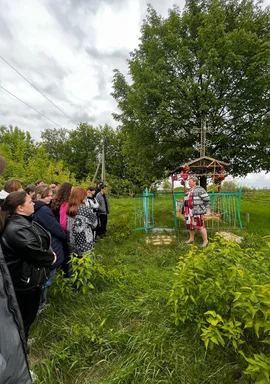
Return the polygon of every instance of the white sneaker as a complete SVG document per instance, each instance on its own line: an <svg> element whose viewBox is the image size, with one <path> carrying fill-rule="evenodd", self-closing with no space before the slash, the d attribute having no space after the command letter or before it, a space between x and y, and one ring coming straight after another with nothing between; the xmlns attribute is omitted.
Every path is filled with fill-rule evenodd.
<svg viewBox="0 0 270 384"><path fill-rule="evenodd" d="M35 382L38 378L36 374L32 371L30 369L30 373L32 380L32 382Z"/></svg>
<svg viewBox="0 0 270 384"><path fill-rule="evenodd" d="M49 308L50 306L50 304L45 304L43 307L39 308L37 315L38 313L38 315L44 311L45 310Z"/></svg>

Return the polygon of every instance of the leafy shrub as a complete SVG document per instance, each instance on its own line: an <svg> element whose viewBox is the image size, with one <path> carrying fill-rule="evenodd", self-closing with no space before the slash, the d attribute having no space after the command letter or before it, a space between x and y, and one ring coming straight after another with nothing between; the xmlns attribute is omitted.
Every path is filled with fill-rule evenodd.
<svg viewBox="0 0 270 384"><path fill-rule="evenodd" d="M261 384L270 383L269 376L270 370L269 357L265 354L269 353L268 346L270 342L270 283L269 242L263 242L260 249L244 248L235 243L229 243L218 237L206 250L201 251L196 247L191 247L185 257L180 257L176 271L176 279L170 294L169 304L173 307L172 315L176 324L189 322L196 323L206 348L212 349L216 345L227 347L232 346L238 353L242 355L249 364L244 373L257 378L256 382ZM254 354L254 358L250 358L250 353Z"/></svg>
<svg viewBox="0 0 270 384"><path fill-rule="evenodd" d="M69 266L70 268L70 277L66 277L64 272L62 271L56 274L53 286L52 287L52 293L60 294L67 298L72 292L79 292L83 294L87 294L90 290L94 288L91 282L93 271L95 268L95 263L93 255L88 252L79 258L74 254L70 256Z"/></svg>

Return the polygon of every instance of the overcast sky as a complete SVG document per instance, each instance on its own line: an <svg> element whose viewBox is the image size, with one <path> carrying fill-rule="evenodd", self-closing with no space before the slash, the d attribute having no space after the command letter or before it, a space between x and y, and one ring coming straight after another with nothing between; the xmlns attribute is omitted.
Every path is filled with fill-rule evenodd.
<svg viewBox="0 0 270 384"><path fill-rule="evenodd" d="M115 67L125 74L127 73L127 61L130 52L137 47L142 22L146 15L148 0L0 0L0 55L27 78L32 83L49 98L75 122L87 122L95 126L107 124L116 126L111 114L116 110L116 103L111 96L113 71ZM52 105L0 58L0 85L38 110L61 126L73 129L77 126ZM0 124L10 124L17 125L24 130L29 130L33 138L39 139L41 131L48 127L54 128L53 124L20 102L0 88ZM184 3L182 0L153 0L152 4L159 13L166 16L169 8L176 4L182 7Z"/></svg>
<svg viewBox="0 0 270 384"><path fill-rule="evenodd" d="M95 126L107 124L116 127L111 114L116 111L116 103L111 96L113 71L116 68L126 75L128 54L137 47L142 22L146 15L147 5L149 1L157 11L165 17L174 4L183 8L184 0L43 0L0 0L0 55L50 99L72 119L70 120L52 105L40 94L35 90L6 63L0 57L0 85L51 119L60 126L70 129L76 128L75 122L87 122ZM41 131L47 128L58 127L41 116L0 88L0 125L15 125L24 130L28 130L35 140L39 140ZM270 4L270 0L266 0L263 4ZM267 181L270 187L270 180L267 175Z"/></svg>

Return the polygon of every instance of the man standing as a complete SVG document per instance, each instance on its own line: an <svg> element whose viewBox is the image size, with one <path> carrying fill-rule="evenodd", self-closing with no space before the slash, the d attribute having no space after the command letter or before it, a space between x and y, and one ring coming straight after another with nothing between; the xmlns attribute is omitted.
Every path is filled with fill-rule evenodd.
<svg viewBox="0 0 270 384"><path fill-rule="evenodd" d="M107 218L110 210L108 198L106 194L106 185L102 185L101 187L101 191L97 194L96 199L99 204L99 212L100 224L98 228L97 229L97 234L101 239L106 234Z"/></svg>

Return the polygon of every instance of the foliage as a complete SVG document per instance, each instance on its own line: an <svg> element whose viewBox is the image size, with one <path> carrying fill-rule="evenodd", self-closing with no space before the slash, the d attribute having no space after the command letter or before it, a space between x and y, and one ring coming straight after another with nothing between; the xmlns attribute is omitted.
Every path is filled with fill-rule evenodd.
<svg viewBox="0 0 270 384"><path fill-rule="evenodd" d="M249 355L246 359L250 364L244 373L257 377L257 382L269 383L270 366L265 363L269 360L267 345L270 341L270 286L269 282L270 274L270 267L268 257L270 243L266 241L259 249L247 248L241 248L237 243L226 243L223 239L218 239L205 251L199 251L196 247L192 247L185 257L180 257L177 267L176 278L170 296L169 302L173 308L173 317L176 324L189 322L196 323L206 348L212 349L215 345L219 345L233 348L244 356L247 352ZM250 354L254 354L254 359L250 359ZM260 360L266 360L263 364Z"/></svg>
<svg viewBox="0 0 270 384"><path fill-rule="evenodd" d="M36 149L34 142L31 138L30 133L21 131L18 127L13 127L11 124L9 127L1 126L0 129L0 156L4 156L6 163L6 169L3 175L1 175L0 179L2 184L5 180L14 178L22 180L24 176L25 172L25 164L27 164L29 157L32 156Z"/></svg>
<svg viewBox="0 0 270 384"><path fill-rule="evenodd" d="M66 129L61 128L57 129L58 128L55 128L51 129L45 129L45 130L41 132L41 143L43 147L44 147L50 158L52 158L56 160L60 160L65 161L69 156L69 151L70 153L68 142L69 135L69 131Z"/></svg>
<svg viewBox="0 0 270 384"><path fill-rule="evenodd" d="M94 175L95 170L97 165L97 156L100 151L101 139L102 137L100 133L90 125L86 123L80 123L78 127L74 130L69 132L68 149L69 147L68 157L66 160L70 170L76 175L76 179L79 180L86 177L88 175Z"/></svg>
<svg viewBox="0 0 270 384"><path fill-rule="evenodd" d="M109 125L94 127L86 123L80 123L76 129L71 131L52 129L46 129L42 134L42 138L41 145L53 159L60 161L74 174L77 181L86 186L90 185L97 171L95 183L101 179L101 166L97 169L100 164L102 151L104 147L104 153L106 169L106 180L111 186L111 191L113 195L123 195L133 193L134 185L132 178L132 171L128 170L127 158L124 156L122 148L123 144L123 133L113 130Z"/></svg>
<svg viewBox="0 0 270 384"><path fill-rule="evenodd" d="M207 154L231 163L233 174L245 175L249 172L269 169L269 88L270 80L269 71L270 55L268 30L270 22L269 9L264 9L252 1L200 0L188 0L183 13L176 7L169 11L168 18L162 18L150 5L141 32L141 44L130 54L129 65L129 74L132 80L130 85L119 70L115 70L112 94L118 104L121 113L113 115L121 124L121 129L125 136L123 150L132 165L135 180L149 186L154 180L162 178L166 169L174 169L176 165L198 156L199 133L193 128L200 128L202 122L207 119L208 141Z"/></svg>
<svg viewBox="0 0 270 384"><path fill-rule="evenodd" d="M229 181L225 180L222 184L222 186L221 191L224 192L235 192L239 190L239 185L234 181Z"/></svg>
<svg viewBox="0 0 270 384"><path fill-rule="evenodd" d="M35 180L40 179L49 184L56 179L59 182L69 181L74 182L74 179L68 170L67 170L62 161L58 161L52 158L44 148L34 143L29 132L24 132L17 127L13 128L12 126L6 127L2 126L0 129L0 156L4 156L7 166L3 175L0 176L0 183L3 185L6 180L15 178L20 180L25 185L35 182Z"/></svg>
<svg viewBox="0 0 270 384"><path fill-rule="evenodd" d="M54 292L60 292L63 296L67 298L74 291L85 295L94 287L91 282L91 280L95 263L93 253L87 252L81 257L79 257L75 254L70 255L69 268L69 272L70 276L67 278L63 271L56 275L55 282L52 288Z"/></svg>

